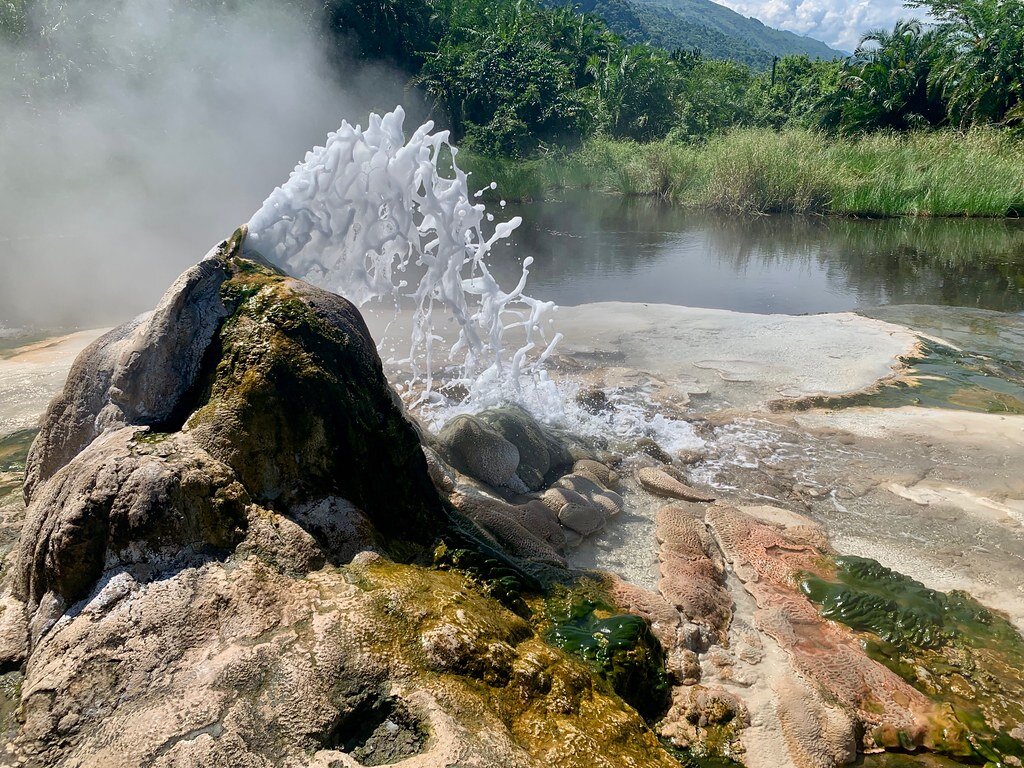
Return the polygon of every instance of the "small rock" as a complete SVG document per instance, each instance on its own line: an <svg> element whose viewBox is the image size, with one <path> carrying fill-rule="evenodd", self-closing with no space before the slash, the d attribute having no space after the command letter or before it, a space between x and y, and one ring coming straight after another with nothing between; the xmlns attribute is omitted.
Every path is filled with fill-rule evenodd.
<svg viewBox="0 0 1024 768"><path fill-rule="evenodd" d="M477 479L494 487L507 485L515 474L520 462L519 450L489 425L474 416L463 415L455 418L445 426L438 436L438 442L456 468Z"/></svg>
<svg viewBox="0 0 1024 768"><path fill-rule="evenodd" d="M593 388L580 392L576 397L576 402L585 410L590 413L595 414L601 413L607 411L611 406L606 394L602 389Z"/></svg>
<svg viewBox="0 0 1024 768"><path fill-rule="evenodd" d="M541 502L552 512L557 515L565 505L572 503L576 503L583 504L587 502L581 495L570 489L559 487L553 487L544 492L541 497Z"/></svg>
<svg viewBox="0 0 1024 768"><path fill-rule="evenodd" d="M704 492L692 488L660 469L652 468L642 468L637 473L637 479L643 488L653 494L660 496L698 502L714 502L715 497Z"/></svg>
<svg viewBox="0 0 1024 768"><path fill-rule="evenodd" d="M598 494L595 494L589 499L593 505L597 507L604 513L606 517L613 517L619 514L624 507L624 503L621 497L617 493L610 491Z"/></svg>
<svg viewBox="0 0 1024 768"><path fill-rule="evenodd" d="M566 547L569 548L577 548L582 542L584 537L570 529L565 529Z"/></svg>
<svg viewBox="0 0 1024 768"><path fill-rule="evenodd" d="M573 473L565 475L556 482L554 487L563 488L570 490L586 498L596 494L604 493L607 489L594 479Z"/></svg>
<svg viewBox="0 0 1024 768"><path fill-rule="evenodd" d="M599 530L604 526L606 516L603 510L595 505L583 502L566 504L558 514L559 522L565 527L585 537Z"/></svg>
<svg viewBox="0 0 1024 768"><path fill-rule="evenodd" d="M644 437L636 440L636 447L643 453L663 464L672 464L672 458L659 444L650 438Z"/></svg>
<svg viewBox="0 0 1024 768"><path fill-rule="evenodd" d="M707 451L699 450L688 450L684 449L675 452L675 458L677 462L685 466L690 466L698 463L706 459L708 455Z"/></svg>
<svg viewBox="0 0 1024 768"><path fill-rule="evenodd" d="M545 484L545 478L552 470L572 463L573 459L567 447L555 432L541 424L522 408L513 405L481 412L477 418L517 448L519 460L516 475L528 491L539 491Z"/></svg>
<svg viewBox="0 0 1024 768"><path fill-rule="evenodd" d="M618 481L619 477L618 473L606 465L594 460L584 459L576 462L573 467L573 474L591 475L597 482L607 488L612 488Z"/></svg>
<svg viewBox="0 0 1024 768"><path fill-rule="evenodd" d="M588 473L580 475L574 473L561 477L552 490L565 490L574 495L571 500L577 503L581 502L601 512L605 518L617 515L624 508L624 503L620 495L607 489Z"/></svg>

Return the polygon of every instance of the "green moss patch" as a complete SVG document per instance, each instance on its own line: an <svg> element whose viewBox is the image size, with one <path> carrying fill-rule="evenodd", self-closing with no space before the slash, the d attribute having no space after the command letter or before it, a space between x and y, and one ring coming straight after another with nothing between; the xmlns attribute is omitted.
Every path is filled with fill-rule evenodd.
<svg viewBox="0 0 1024 768"><path fill-rule="evenodd" d="M403 417L384 376L375 347L356 308L339 297L292 280L269 266L240 256L243 233L237 233L222 249L229 277L221 286L221 297L230 312L208 353L210 361L197 387L188 422L194 436L207 451L233 468L254 499L281 509L326 496L341 496L366 512L386 541L429 543L442 524L442 507L429 478L416 433Z"/></svg>
<svg viewBox="0 0 1024 768"><path fill-rule="evenodd" d="M34 429L28 429L15 432L0 438L0 499L16 492L20 492L24 479L26 461L29 450L38 430Z"/></svg>
<svg viewBox="0 0 1024 768"><path fill-rule="evenodd" d="M995 766L1016 764L1024 755L1024 744L1019 735L1024 732L1024 639L1006 618L988 609L964 592L941 593L867 558L837 557L834 572L826 576L805 574L800 581L801 590L820 607L823 617L840 622L863 634L867 652L937 702L949 704L957 719L966 727L968 744L943 744L936 747L952 754L969 753L973 760Z"/></svg>
<svg viewBox="0 0 1024 768"><path fill-rule="evenodd" d="M484 593L495 599L521 617L529 618L532 612L523 597L526 586L518 573L506 564L481 552L465 548L450 548L442 542L435 550L434 557L435 566L444 570L455 570L460 572L481 588Z"/></svg>
<svg viewBox="0 0 1024 768"><path fill-rule="evenodd" d="M698 754L695 750L679 748L663 738L662 743L668 753L674 757L685 768L742 768L742 764L723 756Z"/></svg>
<svg viewBox="0 0 1024 768"><path fill-rule="evenodd" d="M668 706L670 687L665 670L664 652L644 618L630 614L617 613L609 602L594 594L581 594L559 588L547 602L546 615L550 625L546 636L550 643L588 662L613 689L644 718L650 721L662 715Z"/></svg>

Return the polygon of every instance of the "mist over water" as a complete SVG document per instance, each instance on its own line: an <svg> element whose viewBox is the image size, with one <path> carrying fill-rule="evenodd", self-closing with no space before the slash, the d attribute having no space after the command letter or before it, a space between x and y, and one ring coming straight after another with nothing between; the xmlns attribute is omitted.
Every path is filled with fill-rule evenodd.
<svg viewBox="0 0 1024 768"><path fill-rule="evenodd" d="M151 307L173 278L246 220L307 150L344 120L363 121L369 112L404 103L414 120L426 111L398 73L381 66L351 65L340 78L329 67L313 4L307 13L262 0L231 9L190 7L165 0L103 0L65 5L41 2L33 25L45 31L19 46L0 41L0 202L0 326L54 327L112 325Z"/></svg>

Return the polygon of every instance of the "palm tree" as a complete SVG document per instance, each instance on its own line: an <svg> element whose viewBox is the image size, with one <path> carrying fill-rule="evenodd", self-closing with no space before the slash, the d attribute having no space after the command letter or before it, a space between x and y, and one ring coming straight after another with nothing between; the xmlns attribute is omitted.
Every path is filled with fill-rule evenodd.
<svg viewBox="0 0 1024 768"><path fill-rule="evenodd" d="M572 6L562 6L548 11L541 17L543 32L543 38L549 41L555 54L560 57L573 72L576 86L582 87L592 82L590 62L592 58L604 59L619 45L614 35L608 31L601 20L589 14L578 13Z"/></svg>
<svg viewBox="0 0 1024 768"><path fill-rule="evenodd" d="M982 123L1024 123L1024 4L1018 0L911 0L910 6L925 8L938 20L937 34L942 53L932 79L948 100L952 121L960 127Z"/></svg>
<svg viewBox="0 0 1024 768"><path fill-rule="evenodd" d="M589 89L592 107L598 118L598 123L614 137L646 141L664 136L672 126L675 116L675 95L678 89L678 67L663 51L642 44L626 47L616 47L604 58L592 55L586 69L593 82Z"/></svg>
<svg viewBox="0 0 1024 768"><path fill-rule="evenodd" d="M862 132L882 129L901 130L941 125L946 117L946 109L939 91L932 85L932 73L936 48L937 33L933 30L925 30L920 22L915 20L900 20L892 30L873 30L863 37L853 57L847 64L832 106L840 128L848 132Z"/></svg>

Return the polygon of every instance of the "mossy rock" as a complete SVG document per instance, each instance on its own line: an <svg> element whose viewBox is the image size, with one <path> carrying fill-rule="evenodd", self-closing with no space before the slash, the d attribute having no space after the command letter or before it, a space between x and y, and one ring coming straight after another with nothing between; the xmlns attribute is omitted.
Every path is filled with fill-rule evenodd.
<svg viewBox="0 0 1024 768"><path fill-rule="evenodd" d="M327 496L341 496L365 512L384 537L428 543L440 529L445 513L429 477L417 435L385 377L375 345L358 310L344 298L283 275L272 268L241 256L237 251L224 259L229 274L220 291L230 313L216 338L207 374L197 389L197 401L187 423L192 435L209 453L231 466L256 500L280 509Z"/></svg>
<svg viewBox="0 0 1024 768"><path fill-rule="evenodd" d="M149 578L153 557L176 565L230 557L245 537L254 507L288 517L302 527L302 509L327 499L343 499L371 523L365 536L397 558L422 557L452 519L431 482L418 436L386 379L374 343L358 310L344 298L288 277L244 252L244 227L177 279L153 311L104 335L78 356L62 392L48 409L25 466L26 519L21 540L16 594L36 607L48 591L60 596L65 607L86 596L105 571L117 565L134 567L140 578ZM339 563L352 556L347 548L323 539L312 525L305 531L316 539L323 555L301 561ZM0 460L18 459L28 434L0 450Z"/></svg>
<svg viewBox="0 0 1024 768"><path fill-rule="evenodd" d="M1007 618L988 609L964 592L941 593L872 560L858 557L838 557L829 573L804 575L799 583L804 593L819 606L823 616L845 624L863 634L868 653L936 701L949 704L956 719L965 727L966 745L962 739L937 740L935 751L964 756L995 765L1009 764L1006 759L1024 759L1024 744L1019 736L1024 730L1024 640Z"/></svg>
<svg viewBox="0 0 1024 768"><path fill-rule="evenodd" d="M570 768L581 766L637 766L665 768L678 765L635 709L600 678L595 664L556 646L543 637L550 626L541 601L534 600L535 613L528 622L481 593L461 574L378 560L364 566L354 564L346 568L346 579L377 599L369 650L371 655L385 655L420 676L426 689L445 688L452 699L471 703L469 709L477 712L475 702L487 701L486 709L499 715L503 725L534 764Z"/></svg>
<svg viewBox="0 0 1024 768"><path fill-rule="evenodd" d="M725 756L701 754L694 750L675 746L665 738L662 742L666 750L685 768L742 768L742 764Z"/></svg>
<svg viewBox="0 0 1024 768"><path fill-rule="evenodd" d="M520 616L529 618L531 611L523 596L528 587L533 587L532 583L524 583L523 574L515 569L507 562L477 550L465 548L450 548L442 542L434 551L434 565L444 570L456 570L462 573L481 586L483 592Z"/></svg>

